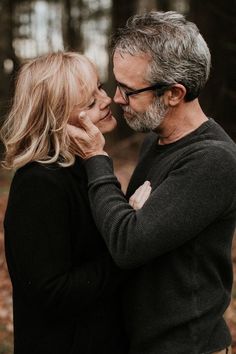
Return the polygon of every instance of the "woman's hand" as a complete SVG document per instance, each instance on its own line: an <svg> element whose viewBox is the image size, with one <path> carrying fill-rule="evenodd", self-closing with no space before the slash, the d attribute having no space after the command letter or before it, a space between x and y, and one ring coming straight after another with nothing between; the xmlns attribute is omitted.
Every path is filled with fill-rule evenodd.
<svg viewBox="0 0 236 354"><path fill-rule="evenodd" d="M145 181L144 184L141 185L130 198L129 200L129 204L136 210L141 209L146 201L149 197L151 192L151 186L149 181Z"/></svg>

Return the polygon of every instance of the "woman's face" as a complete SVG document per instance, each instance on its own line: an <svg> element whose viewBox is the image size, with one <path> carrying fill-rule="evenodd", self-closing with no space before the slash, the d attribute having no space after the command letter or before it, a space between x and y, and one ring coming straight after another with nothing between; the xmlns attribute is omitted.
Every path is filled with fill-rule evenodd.
<svg viewBox="0 0 236 354"><path fill-rule="evenodd" d="M96 87L86 107L81 109L81 107L75 106L71 114L69 121L70 124L76 124L78 115L83 111L88 115L91 120L103 134L111 131L116 127L117 123L115 119L112 114L110 107L111 102L111 98L107 96L106 92L104 91L100 82L99 82L97 74L95 72L92 74L92 78L96 83Z"/></svg>

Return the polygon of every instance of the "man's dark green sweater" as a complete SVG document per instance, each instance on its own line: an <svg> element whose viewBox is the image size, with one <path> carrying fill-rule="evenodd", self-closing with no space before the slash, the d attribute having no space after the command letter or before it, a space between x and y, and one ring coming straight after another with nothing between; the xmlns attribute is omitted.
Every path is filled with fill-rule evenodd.
<svg viewBox="0 0 236 354"><path fill-rule="evenodd" d="M236 202L236 148L233 142L214 120L210 119L196 130L178 141L167 145L158 145L158 136L153 133L148 136L143 146L140 161L131 179L126 199L121 191L119 183L114 175L111 160L105 156L98 156L88 159L85 164L88 176L90 201L95 220L114 260L122 268L137 268L124 293L124 312L127 330L130 341L130 354L190 354L211 353L222 349L230 345L231 337L223 316L230 300L232 281L231 248L232 239L235 228ZM136 211L128 204L127 199L145 180L150 180L153 192L141 210Z"/></svg>

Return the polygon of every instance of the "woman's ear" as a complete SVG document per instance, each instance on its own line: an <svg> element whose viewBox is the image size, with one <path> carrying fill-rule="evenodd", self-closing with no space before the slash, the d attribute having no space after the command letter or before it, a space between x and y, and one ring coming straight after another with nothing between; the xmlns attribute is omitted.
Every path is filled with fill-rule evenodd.
<svg viewBox="0 0 236 354"><path fill-rule="evenodd" d="M165 92L164 96L165 104L166 102L168 106L173 107L179 104L184 98L186 94L186 87L181 84L175 84L169 89Z"/></svg>

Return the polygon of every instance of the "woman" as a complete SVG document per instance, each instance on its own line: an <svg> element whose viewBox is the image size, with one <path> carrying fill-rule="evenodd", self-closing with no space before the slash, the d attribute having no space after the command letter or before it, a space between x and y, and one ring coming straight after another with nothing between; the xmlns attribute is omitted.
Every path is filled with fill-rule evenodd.
<svg viewBox="0 0 236 354"><path fill-rule="evenodd" d="M111 100L101 86L95 67L87 58L79 54L58 52L46 55L30 61L21 68L17 81L13 107L2 129L2 138L6 148L4 165L8 168L18 169L12 182L4 224L5 229L6 256L13 287L14 329L15 354L124 354L128 352L125 336L122 326L119 293L119 286L124 277L114 264L94 223L89 207L86 176L81 160L74 155L67 132L67 123L74 123L77 116L82 110L88 112L91 119L103 133L113 130L117 124L110 110Z"/></svg>

